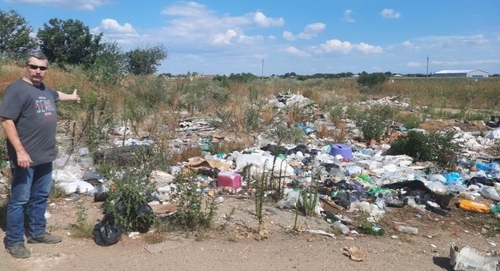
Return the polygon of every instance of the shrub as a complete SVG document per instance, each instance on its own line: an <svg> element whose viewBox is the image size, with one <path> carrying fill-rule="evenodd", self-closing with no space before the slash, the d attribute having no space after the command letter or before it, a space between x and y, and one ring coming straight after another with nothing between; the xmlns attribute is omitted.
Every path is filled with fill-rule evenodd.
<svg viewBox="0 0 500 271"><path fill-rule="evenodd" d="M444 132L438 132L426 133L414 130L409 132L406 137L401 137L394 141L386 154L393 155L400 155L404 154L410 156L419 161L434 161L443 166L449 166L453 162L456 155L460 148L459 144L453 141L453 138L456 132L452 130Z"/></svg>
<svg viewBox="0 0 500 271"><path fill-rule="evenodd" d="M146 201L146 195L152 193L152 189L148 189L143 177L139 176L136 172L130 171L120 174L123 176L119 179L115 179L116 189L108 192L108 196L104 204L106 213L111 213L124 225L126 230L133 231L138 231L143 233L148 231L150 227L154 222L155 218L150 207L148 208Z"/></svg>
<svg viewBox="0 0 500 271"><path fill-rule="evenodd" d="M358 118L356 122L357 126L361 129L363 136L365 140L369 140L374 139L378 141L382 136L386 128L386 120L382 116L374 114L367 114Z"/></svg>
<svg viewBox="0 0 500 271"><path fill-rule="evenodd" d="M358 77L357 81L359 85L363 87L367 87L369 89L374 89L378 87L388 79L388 77L383 73L373 73L371 74L363 73Z"/></svg>
<svg viewBox="0 0 500 271"><path fill-rule="evenodd" d="M174 196L176 201L177 201L178 207L176 214L172 215L168 222L172 230L180 229L188 231L193 230L203 230L211 228L217 211L217 203L215 202L215 198L209 198L198 192L197 181L196 176L186 176L178 175L174 181L177 187L177 190Z"/></svg>
<svg viewBox="0 0 500 271"><path fill-rule="evenodd" d="M114 184L115 189L111 189L108 193L108 196L104 204L105 209L105 213L112 213L124 226L126 230L143 232L147 232L149 228L154 222L155 218L151 209L147 203L148 195L151 195L154 189L146 177L150 174L153 168L157 169L159 164L163 164L163 157L146 148L133 148L133 155L128 155L125 159L128 163L122 164L112 160L103 160L98 166L101 173Z"/></svg>

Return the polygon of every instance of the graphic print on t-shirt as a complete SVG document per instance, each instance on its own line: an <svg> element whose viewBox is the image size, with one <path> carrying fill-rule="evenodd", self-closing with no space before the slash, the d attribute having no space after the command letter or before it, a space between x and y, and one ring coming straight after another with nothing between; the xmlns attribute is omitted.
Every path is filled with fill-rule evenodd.
<svg viewBox="0 0 500 271"><path fill-rule="evenodd" d="M37 114L44 114L44 118L50 119L54 116L55 108L55 107L51 100L43 96L39 96L37 100L35 102L35 106Z"/></svg>

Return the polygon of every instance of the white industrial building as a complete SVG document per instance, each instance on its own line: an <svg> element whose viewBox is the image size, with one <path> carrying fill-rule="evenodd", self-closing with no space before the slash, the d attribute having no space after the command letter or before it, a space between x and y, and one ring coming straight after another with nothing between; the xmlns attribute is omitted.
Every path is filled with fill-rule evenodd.
<svg viewBox="0 0 500 271"><path fill-rule="evenodd" d="M482 78L489 77L488 73L482 70L477 69L475 70L443 70L435 72L430 75L433 77L463 77L478 78Z"/></svg>

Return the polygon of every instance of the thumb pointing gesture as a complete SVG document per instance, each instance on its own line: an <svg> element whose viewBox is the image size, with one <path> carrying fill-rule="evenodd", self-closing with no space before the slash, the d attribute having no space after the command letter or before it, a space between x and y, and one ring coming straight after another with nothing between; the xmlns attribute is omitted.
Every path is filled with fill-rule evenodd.
<svg viewBox="0 0 500 271"><path fill-rule="evenodd" d="M78 101L76 102L80 103L81 99L78 95L77 93L77 89L74 89L74 91L72 95L75 101Z"/></svg>

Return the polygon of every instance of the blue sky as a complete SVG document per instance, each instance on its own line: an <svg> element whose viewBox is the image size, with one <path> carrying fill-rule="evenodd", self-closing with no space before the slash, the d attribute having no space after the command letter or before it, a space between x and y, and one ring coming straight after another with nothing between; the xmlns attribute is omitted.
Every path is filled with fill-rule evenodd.
<svg viewBox="0 0 500 271"><path fill-rule="evenodd" d="M207 1L113 0L0 0L0 10L7 11L12 9L18 12L36 31L52 18L80 20L95 33L103 33L105 41L116 41L125 52L138 47L143 48L163 44L168 51L168 56L159 68L160 73L184 74L190 72L210 74L251 73L257 75L280 75L290 72L306 75L316 73L367 72L420 73L433 72L445 69L481 69L491 74L500 73L500 0L471 1L467 0L440 1L432 0L409 1L393 0L286 0L211 0Z"/></svg>

